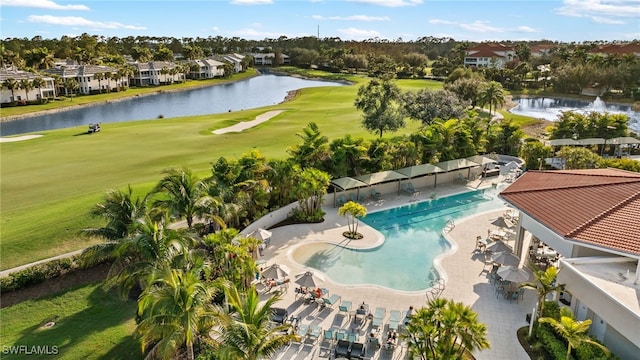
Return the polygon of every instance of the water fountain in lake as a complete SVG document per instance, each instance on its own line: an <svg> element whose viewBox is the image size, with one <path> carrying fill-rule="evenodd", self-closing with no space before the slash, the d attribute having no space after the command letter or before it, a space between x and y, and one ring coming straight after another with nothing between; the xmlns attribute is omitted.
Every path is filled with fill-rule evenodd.
<svg viewBox="0 0 640 360"><path fill-rule="evenodd" d="M512 100L518 105L509 110L511 113L553 121L557 121L562 112L571 111L580 113L597 112L603 113L604 112L615 114L625 114L629 119L629 129L640 134L640 112L633 111L630 105L606 103L598 97L592 102L581 100L561 98L531 97L529 98L516 98Z"/></svg>

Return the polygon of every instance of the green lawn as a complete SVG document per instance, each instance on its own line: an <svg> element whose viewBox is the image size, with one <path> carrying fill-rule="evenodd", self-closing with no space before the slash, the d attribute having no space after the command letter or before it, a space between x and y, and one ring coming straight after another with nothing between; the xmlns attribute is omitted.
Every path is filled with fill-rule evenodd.
<svg viewBox="0 0 640 360"><path fill-rule="evenodd" d="M93 242L78 235L81 229L96 223L86 215L91 206L99 201L106 190L112 188L124 188L130 183L134 190L147 191L161 176L161 171L168 167L187 167L204 176L210 174L210 164L221 156L235 158L254 148L259 149L269 158L285 158L287 147L299 142L297 134L311 121L318 123L323 134L331 140L349 133L355 136L374 137L361 126L361 115L353 106L359 85L367 80L360 78L351 78L356 83L350 86L303 89L294 101L252 110L212 115L105 124L101 133L87 135L85 126L67 129L39 132L43 137L22 142L0 143L1 169L0 186L0 238L1 269L5 269L85 247ZM266 111L285 108L285 112L265 123L241 133L214 135L210 131L253 118ZM404 88L433 87L440 83L421 80L402 80L399 85ZM410 121L403 131L388 136L415 131L421 124Z"/></svg>
<svg viewBox="0 0 640 360"><path fill-rule="evenodd" d="M1 353L2 359L34 359L39 358L72 359L138 359L142 357L140 345L132 336L136 326L134 319L137 304L133 301L123 301L113 294L104 292L99 285L93 284L69 290L62 293L36 300L31 300L0 310L0 347L5 351L7 346L25 346L31 350L33 346L48 347L49 352L58 351L57 356L22 355ZM42 326L51 321L56 323L48 329Z"/></svg>

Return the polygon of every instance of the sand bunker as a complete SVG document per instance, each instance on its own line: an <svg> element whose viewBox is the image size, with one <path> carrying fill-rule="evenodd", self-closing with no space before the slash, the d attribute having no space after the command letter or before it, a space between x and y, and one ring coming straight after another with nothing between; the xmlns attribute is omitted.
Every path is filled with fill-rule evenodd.
<svg viewBox="0 0 640 360"><path fill-rule="evenodd" d="M254 120L250 121L241 122L232 126L212 131L212 133L217 134L223 134L231 132L241 132L244 130L248 129L268 120L278 115L285 110L272 110L274 111L269 111L258 116Z"/></svg>
<svg viewBox="0 0 640 360"><path fill-rule="evenodd" d="M22 141L37 138L44 136L42 135L23 135L25 136L9 137L0 137L0 143L3 142L11 142Z"/></svg>

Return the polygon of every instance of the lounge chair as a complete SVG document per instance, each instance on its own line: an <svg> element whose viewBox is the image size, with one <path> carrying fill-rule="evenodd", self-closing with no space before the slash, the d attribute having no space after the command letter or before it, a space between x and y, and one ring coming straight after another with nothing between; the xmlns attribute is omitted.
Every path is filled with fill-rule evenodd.
<svg viewBox="0 0 640 360"><path fill-rule="evenodd" d="M303 340L307 335L309 331L309 325L307 324L300 324L297 329L296 334Z"/></svg>
<svg viewBox="0 0 640 360"><path fill-rule="evenodd" d="M272 315L271 320L275 323L280 324L284 324L288 317L288 312L286 309L280 308L272 308Z"/></svg>
<svg viewBox="0 0 640 360"><path fill-rule="evenodd" d="M323 331L323 341L332 344L335 339L335 335L334 330L330 329L329 329Z"/></svg>
<svg viewBox="0 0 640 360"><path fill-rule="evenodd" d="M347 336L348 341L352 343L357 342L359 338L358 334L353 332L349 332Z"/></svg>
<svg viewBox="0 0 640 360"><path fill-rule="evenodd" d="M351 344L350 359L364 359L366 352L366 345L363 343L355 342Z"/></svg>
<svg viewBox="0 0 640 360"><path fill-rule="evenodd" d="M374 313L372 322L372 326L378 328L382 327L383 322L384 318L386 315L386 309L381 307L377 307Z"/></svg>
<svg viewBox="0 0 640 360"><path fill-rule="evenodd" d="M359 196L359 201L362 202L366 201L367 197L366 194L362 193L360 193Z"/></svg>
<svg viewBox="0 0 640 360"><path fill-rule="evenodd" d="M335 339L338 340L345 340L346 338L346 331L344 330L337 330L335 333Z"/></svg>
<svg viewBox="0 0 640 360"><path fill-rule="evenodd" d="M456 181L462 184L467 184L467 178L466 178L460 173L458 173L456 179Z"/></svg>
<svg viewBox="0 0 640 360"><path fill-rule="evenodd" d="M341 194L337 201L337 202L339 206L344 205L347 201L346 196L343 194Z"/></svg>
<svg viewBox="0 0 640 360"><path fill-rule="evenodd" d="M414 194L418 192L414 187L415 186L411 183L413 182L408 182L407 186L409 191Z"/></svg>
<svg viewBox="0 0 640 360"><path fill-rule="evenodd" d="M350 301L342 301L340 305L339 306L339 313L343 313L350 318L350 313L352 305L352 302Z"/></svg>
<svg viewBox="0 0 640 360"><path fill-rule="evenodd" d="M335 358L343 357L344 358L348 358L350 354L350 350L351 344L349 341L345 340L338 340L335 347L334 352Z"/></svg>
<svg viewBox="0 0 640 360"><path fill-rule="evenodd" d="M331 307L339 301L341 300L341 296L336 294L332 294L329 298L323 298L323 306L327 306L327 305Z"/></svg>
<svg viewBox="0 0 640 360"><path fill-rule="evenodd" d="M307 334L307 337L310 338L315 341L321 337L322 333L322 329L320 326L316 325L311 325Z"/></svg>
<svg viewBox="0 0 640 360"><path fill-rule="evenodd" d="M380 199L382 194L379 192L374 188L372 188L371 191L371 197L376 200L378 200Z"/></svg>
<svg viewBox="0 0 640 360"><path fill-rule="evenodd" d="M350 200L353 202L358 202L358 200L356 194L352 193L350 193Z"/></svg>
<svg viewBox="0 0 640 360"><path fill-rule="evenodd" d="M399 324L403 317L401 311L395 310L391 310L390 312L390 316L388 325L390 330L398 330L398 328Z"/></svg>

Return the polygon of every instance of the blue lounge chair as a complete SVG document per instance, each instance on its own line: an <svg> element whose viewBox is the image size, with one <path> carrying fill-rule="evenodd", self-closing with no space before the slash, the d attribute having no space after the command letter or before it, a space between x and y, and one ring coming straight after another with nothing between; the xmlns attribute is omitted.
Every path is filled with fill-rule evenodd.
<svg viewBox="0 0 640 360"><path fill-rule="evenodd" d="M352 343L357 342L358 340L358 334L356 333L350 332L348 335L348 341Z"/></svg>
<svg viewBox="0 0 640 360"><path fill-rule="evenodd" d="M348 358L350 354L351 344L349 341L345 340L338 340L336 346L334 350L334 357L337 358Z"/></svg>
<svg viewBox="0 0 640 360"><path fill-rule="evenodd" d="M408 182L408 189L413 195L413 193L417 193L418 191L415 189L413 184L411 183L413 182Z"/></svg>
<svg viewBox="0 0 640 360"><path fill-rule="evenodd" d="M335 339L335 335L334 330L330 329L323 331L323 339L325 342L329 342L331 344Z"/></svg>
<svg viewBox="0 0 640 360"><path fill-rule="evenodd" d="M382 194L379 192L374 188L372 188L371 191L371 197L376 200L379 200Z"/></svg>
<svg viewBox="0 0 640 360"><path fill-rule="evenodd" d="M323 306L327 306L327 305L331 307L339 301L341 300L341 296L336 294L332 294L329 298L323 298Z"/></svg>
<svg viewBox="0 0 640 360"><path fill-rule="evenodd" d="M391 310L390 312L389 327L390 330L398 330L398 328L399 324L402 319L402 312L397 310Z"/></svg>
<svg viewBox="0 0 640 360"><path fill-rule="evenodd" d="M384 318L386 315L386 309L381 307L377 307L374 313L372 322L372 326L378 328L382 327L383 322Z"/></svg>
<svg viewBox="0 0 640 360"><path fill-rule="evenodd" d="M307 337L312 339L314 342L318 339L319 339L322 334L322 329L320 326L316 325L311 325L307 334Z"/></svg>
<svg viewBox="0 0 640 360"><path fill-rule="evenodd" d="M350 313L352 305L352 302L350 301L342 301L340 305L339 306L339 312L341 313L345 313L346 316L350 317Z"/></svg>
<svg viewBox="0 0 640 360"><path fill-rule="evenodd" d="M344 330L337 330L335 334L335 338L337 341L341 340L345 340L346 338L346 331Z"/></svg>
<svg viewBox="0 0 640 360"><path fill-rule="evenodd" d="M352 193L350 193L350 200L354 202L358 202L358 200L356 196L356 194Z"/></svg>
<svg viewBox="0 0 640 360"><path fill-rule="evenodd" d="M363 343L355 342L351 344L350 357L348 358L353 359L364 359L366 352L366 345Z"/></svg>
<svg viewBox="0 0 640 360"><path fill-rule="evenodd" d="M346 196L343 194L341 194L337 201L338 205L340 206L344 205L347 201Z"/></svg>

